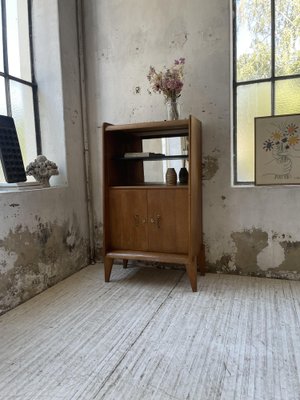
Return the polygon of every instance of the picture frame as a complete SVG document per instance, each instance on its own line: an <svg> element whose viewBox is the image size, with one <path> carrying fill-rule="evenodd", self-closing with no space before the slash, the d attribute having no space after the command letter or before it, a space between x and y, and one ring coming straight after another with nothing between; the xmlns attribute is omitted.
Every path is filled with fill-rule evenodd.
<svg viewBox="0 0 300 400"><path fill-rule="evenodd" d="M300 114L289 114L285 115L269 116L255 118L255 185L300 185Z"/></svg>

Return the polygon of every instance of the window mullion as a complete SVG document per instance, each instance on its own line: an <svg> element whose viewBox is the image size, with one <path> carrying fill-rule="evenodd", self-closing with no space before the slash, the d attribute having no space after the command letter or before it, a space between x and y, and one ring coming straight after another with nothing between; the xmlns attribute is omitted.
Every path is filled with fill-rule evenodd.
<svg viewBox="0 0 300 400"><path fill-rule="evenodd" d="M31 71L31 78L33 85L32 84L33 96L34 119L35 123L36 140L37 150L37 154L42 154L41 134L40 129L39 111L38 102L38 94L37 87L35 79L34 60L33 51L33 44L32 21L32 0L27 0L28 10L29 32L30 57Z"/></svg>
<svg viewBox="0 0 300 400"><path fill-rule="evenodd" d="M2 16L2 27L3 49L3 62L5 77L5 84L6 100L7 112L8 116L12 115L11 101L10 92L10 85L9 80L7 76L9 71L8 64L8 60L7 39L7 35L6 14L6 0L1 0Z"/></svg>
<svg viewBox="0 0 300 400"><path fill-rule="evenodd" d="M271 114L274 115L275 113L275 28L276 30L275 23L275 0L271 0Z"/></svg>
<svg viewBox="0 0 300 400"><path fill-rule="evenodd" d="M32 84L33 83L35 83L34 63L33 51L32 34L32 2L31 0L27 0L28 17L29 25L29 32L30 58L31 77Z"/></svg>
<svg viewBox="0 0 300 400"><path fill-rule="evenodd" d="M2 32L3 52L3 59L4 73L7 74L8 74L8 61L7 42L7 35L6 16L6 5L5 1L7 0L1 0L2 28Z"/></svg>
<svg viewBox="0 0 300 400"><path fill-rule="evenodd" d="M237 184L237 48L236 50L237 45L236 22L236 4L235 0L232 0L232 6L233 18L232 23L233 29L232 33L233 37L232 43L233 41L232 53L233 51L233 68L232 72L233 76L233 116L232 114L233 122L233 133L234 137L233 144L233 157L234 179L234 183Z"/></svg>

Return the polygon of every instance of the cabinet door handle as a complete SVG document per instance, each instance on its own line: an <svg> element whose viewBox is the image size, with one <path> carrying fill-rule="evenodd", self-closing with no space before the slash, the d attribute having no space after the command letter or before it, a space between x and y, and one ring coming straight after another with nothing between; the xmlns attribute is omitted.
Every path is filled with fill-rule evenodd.
<svg viewBox="0 0 300 400"><path fill-rule="evenodd" d="M147 219L146 218L142 218L142 222L141 220L142 224L143 224L147 223Z"/></svg>
<svg viewBox="0 0 300 400"><path fill-rule="evenodd" d="M161 216L159 214L155 217L157 218L152 217L150 218L150 222L151 224L155 224L157 227L159 229L161 225L160 226L161 222Z"/></svg>
<svg viewBox="0 0 300 400"><path fill-rule="evenodd" d="M160 229L161 217L158 213L156 220L157 221L157 225L158 229Z"/></svg>
<svg viewBox="0 0 300 400"><path fill-rule="evenodd" d="M139 225L139 215L135 214L134 217L134 224L137 228Z"/></svg>

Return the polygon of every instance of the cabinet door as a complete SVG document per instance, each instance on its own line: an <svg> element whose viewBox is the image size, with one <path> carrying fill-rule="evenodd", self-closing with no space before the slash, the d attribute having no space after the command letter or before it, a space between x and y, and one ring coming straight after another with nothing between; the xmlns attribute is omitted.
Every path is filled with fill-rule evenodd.
<svg viewBox="0 0 300 400"><path fill-rule="evenodd" d="M148 225L149 229L148 233L149 237L149 251L166 252L181 254L188 254L188 244L189 240L188 235L188 188L177 188L171 189L167 189L162 189L148 190Z"/></svg>
<svg viewBox="0 0 300 400"><path fill-rule="evenodd" d="M109 217L110 245L111 249L134 250L148 250L147 218L147 194L146 190L142 190L136 189L132 190L120 189L116 190L112 189L109 194Z"/></svg>

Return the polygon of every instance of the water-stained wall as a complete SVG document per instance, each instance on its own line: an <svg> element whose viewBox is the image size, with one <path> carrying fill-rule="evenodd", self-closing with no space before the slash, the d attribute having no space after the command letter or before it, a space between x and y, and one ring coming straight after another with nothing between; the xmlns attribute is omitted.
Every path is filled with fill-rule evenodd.
<svg viewBox="0 0 300 400"><path fill-rule="evenodd" d="M43 189L29 189L0 191L0 314L12 308L85 266L89 263L88 222L86 203L80 95L76 17L76 0L66 0L60 2L37 0L33 1L34 41L38 35L40 47L36 54L37 66L36 70L39 92L43 149L47 157L58 164L60 175L50 180L52 187Z"/></svg>
<svg viewBox="0 0 300 400"><path fill-rule="evenodd" d="M230 32L231 28L230 1L211 0L169 1L124 0L90 0L85 3L85 29L86 63L88 75L88 104L93 166L93 189L97 226L98 248L101 244L101 183L101 132L99 128L103 122L124 123L165 119L166 113L162 95L150 94L147 76L150 64L159 70L166 66L170 66L175 58L186 57L184 90L181 98L183 118L192 113L203 122L203 152L204 174L203 180L204 216L204 232L207 266L212 271L298 279L300 273L299 256L300 230L297 219L300 209L300 192L298 187L232 187L231 115L231 74L230 70L231 56Z"/></svg>
<svg viewBox="0 0 300 400"><path fill-rule="evenodd" d="M16 306L77 271L88 263L88 242L76 214L63 216L58 211L55 216L55 206L52 210L55 218L45 218L43 211L39 209L37 200L32 194L22 199L19 198L20 204L13 206L20 209L9 213L11 204L3 204L10 225L9 230L0 238L0 252L1 256L0 267L0 314ZM58 208L59 204L58 193L49 196L48 200L52 199ZM47 201L39 196L34 196L39 198L40 204L46 205ZM35 205L35 209L27 206L27 201L32 201ZM30 214L24 216L24 212Z"/></svg>

